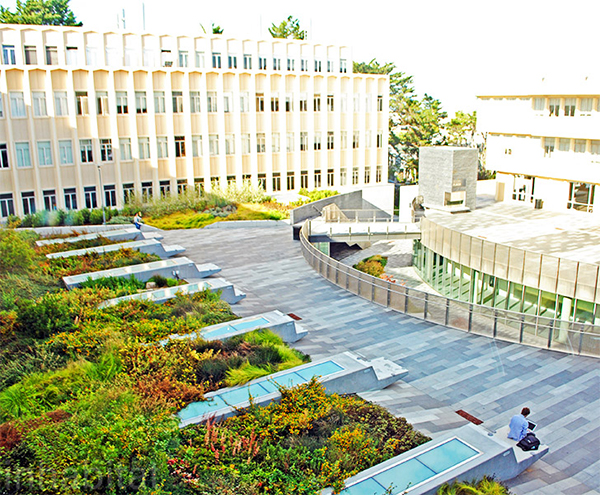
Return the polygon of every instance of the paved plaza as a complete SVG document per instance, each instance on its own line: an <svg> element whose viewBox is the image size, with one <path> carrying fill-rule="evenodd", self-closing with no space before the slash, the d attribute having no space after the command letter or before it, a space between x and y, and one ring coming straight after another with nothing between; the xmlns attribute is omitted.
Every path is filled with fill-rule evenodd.
<svg viewBox="0 0 600 495"><path fill-rule="evenodd" d="M293 346L317 359L345 351L354 351L368 358L386 357L408 369L409 373L404 380L384 390L361 395L369 400L382 404L395 414L404 416L419 430L434 437L439 433L467 423L454 411L463 410L483 421L483 427L494 430L504 426L525 404L532 409L531 419L539 424L538 437L550 447L550 453L508 484L516 494L600 494L600 385L599 360L500 342L414 319L374 304L333 285L313 271L302 256L299 242L292 240L291 227L285 223L267 222L263 224L217 224L203 230L165 231L165 242L179 244L186 248L186 255L198 263L215 263L222 268L221 275L248 295L232 309L242 317L277 309L300 317L310 334Z"/></svg>

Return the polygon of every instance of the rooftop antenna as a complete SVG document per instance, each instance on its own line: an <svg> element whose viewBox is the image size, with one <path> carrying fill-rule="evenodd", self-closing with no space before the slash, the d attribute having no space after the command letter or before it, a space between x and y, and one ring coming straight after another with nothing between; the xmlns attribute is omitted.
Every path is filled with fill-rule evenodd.
<svg viewBox="0 0 600 495"><path fill-rule="evenodd" d="M126 24L125 9L122 9L122 27L125 31L126 27Z"/></svg>
<svg viewBox="0 0 600 495"><path fill-rule="evenodd" d="M142 18L143 30L145 33L146 29L146 25L145 12L145 4L146 3L142 2Z"/></svg>

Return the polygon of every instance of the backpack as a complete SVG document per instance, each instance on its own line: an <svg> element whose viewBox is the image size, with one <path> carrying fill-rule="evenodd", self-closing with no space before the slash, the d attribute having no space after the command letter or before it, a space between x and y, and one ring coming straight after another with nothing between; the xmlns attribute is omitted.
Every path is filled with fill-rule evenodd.
<svg viewBox="0 0 600 495"><path fill-rule="evenodd" d="M535 435L535 434L530 432L522 439L516 444L524 451L538 450L540 445L540 441Z"/></svg>

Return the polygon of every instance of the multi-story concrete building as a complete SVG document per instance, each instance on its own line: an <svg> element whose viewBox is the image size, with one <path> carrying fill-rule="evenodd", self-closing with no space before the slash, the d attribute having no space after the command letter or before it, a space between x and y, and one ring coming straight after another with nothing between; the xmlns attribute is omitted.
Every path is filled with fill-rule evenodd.
<svg viewBox="0 0 600 495"><path fill-rule="evenodd" d="M487 135L486 167L497 171L497 200L535 204L538 199L537 205L557 211L572 210L599 213L600 197L600 78L591 76L564 80L545 78L516 92L488 93L479 96L478 129Z"/></svg>
<svg viewBox="0 0 600 495"><path fill-rule="evenodd" d="M387 154L389 82L388 75L353 74L350 48L286 39L252 40L232 39L222 35L193 36L121 32L98 32L71 27L4 25L0 28L2 55L0 74L0 216L22 215L43 209L121 206L129 194L151 195L177 193L189 187L210 188L212 183L249 180L255 185L261 184L268 193L327 187L343 190L387 181Z"/></svg>

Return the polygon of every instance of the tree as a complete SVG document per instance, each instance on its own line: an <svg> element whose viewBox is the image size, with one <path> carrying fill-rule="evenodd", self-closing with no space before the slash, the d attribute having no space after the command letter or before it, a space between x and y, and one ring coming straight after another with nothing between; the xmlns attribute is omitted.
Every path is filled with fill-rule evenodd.
<svg viewBox="0 0 600 495"><path fill-rule="evenodd" d="M301 30L299 20L296 18L294 18L290 15L287 19L281 22L278 26L273 23L271 27L268 30L272 37L277 38L299 39L302 40L306 39L307 34L305 30Z"/></svg>
<svg viewBox="0 0 600 495"><path fill-rule="evenodd" d="M222 28L218 25L216 25L213 23L211 23L211 30L212 34L223 34L224 30L224 28ZM200 24L200 26L205 34L206 34L206 30L202 24Z"/></svg>
<svg viewBox="0 0 600 495"><path fill-rule="evenodd" d="M82 22L77 22L76 17L69 7L69 0L26 0L24 4L21 0L17 0L15 13L0 5L0 23L41 25L68 26L82 26Z"/></svg>
<svg viewBox="0 0 600 495"><path fill-rule="evenodd" d="M443 121L448 115L442 110L441 102L426 94L423 98L419 99L414 88L413 77L397 70L393 63L380 64L374 59L367 63L354 63L354 72L365 73L386 74L390 75L390 98L389 141L390 174L399 175L402 171L405 179L416 181L418 173L418 146L431 146L444 144Z"/></svg>
<svg viewBox="0 0 600 495"><path fill-rule="evenodd" d="M471 113L466 113L461 111L457 111L454 118L449 121L446 125L447 137L447 144L455 146L472 146L474 143L476 131L477 115L475 110Z"/></svg>

